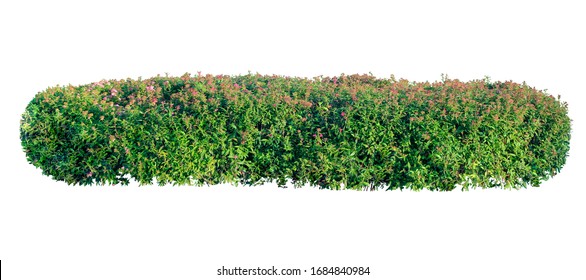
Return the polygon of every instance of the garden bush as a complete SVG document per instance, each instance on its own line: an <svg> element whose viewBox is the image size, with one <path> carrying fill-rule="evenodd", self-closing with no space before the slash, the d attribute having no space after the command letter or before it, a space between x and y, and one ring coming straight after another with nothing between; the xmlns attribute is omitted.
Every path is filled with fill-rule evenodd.
<svg viewBox="0 0 586 280"><path fill-rule="evenodd" d="M512 82L492 82L487 78L465 82L445 77L436 82L410 82L404 79L383 79L368 75L348 75L308 78L256 75L250 74L237 76L188 74L179 77L159 76L147 79L105 80L81 86L55 86L38 93L28 105L21 119L20 136L28 161L56 180L79 185L128 183L131 178L142 184L158 184L197 185L227 183L254 185L272 181L283 187L289 178L296 188L306 184L331 189L407 189L452 190L460 186L464 189L477 187L518 188L537 186L560 171L568 155L571 128L566 103L532 87Z"/></svg>

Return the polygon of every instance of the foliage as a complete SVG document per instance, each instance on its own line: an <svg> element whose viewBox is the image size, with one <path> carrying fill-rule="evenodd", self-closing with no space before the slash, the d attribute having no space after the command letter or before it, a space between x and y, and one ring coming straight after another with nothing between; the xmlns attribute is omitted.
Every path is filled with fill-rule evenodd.
<svg viewBox="0 0 586 280"><path fill-rule="evenodd" d="M559 172L568 156L571 127L566 103L534 88L512 82L491 82L488 78L466 82L446 78L436 82L412 82L402 79L380 79L370 75L343 75L332 77L298 78L249 74L240 76L184 75L180 77L156 77L148 79L105 80L87 85L51 87L37 94L27 107L21 121L21 139L28 161L56 180L83 185L128 183L131 177L141 184L165 183L201 185L226 182L254 185L275 180L283 187L289 178L296 187L309 184L332 189L410 189L451 190L460 185L465 189L472 187L517 188L535 186Z"/></svg>

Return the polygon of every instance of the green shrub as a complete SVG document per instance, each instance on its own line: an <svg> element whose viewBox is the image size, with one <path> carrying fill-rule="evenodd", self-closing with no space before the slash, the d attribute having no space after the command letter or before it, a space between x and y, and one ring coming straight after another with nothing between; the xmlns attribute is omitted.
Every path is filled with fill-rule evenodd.
<svg viewBox="0 0 586 280"><path fill-rule="evenodd" d="M452 190L458 186L516 188L538 185L561 170L568 154L571 128L566 103L526 85L509 82L491 82L487 79L464 82L445 78L440 82L413 83L403 79L379 79L369 75L342 75L338 77L317 77L313 79L255 75L223 76L185 74L181 77L156 77L145 80L113 80L78 86L57 86L38 93L27 107L21 121L21 141L29 162L57 180L79 185L128 183L131 177L141 184L215 184L226 182L253 185L275 180L283 187L289 178L296 187L309 183L323 188L375 189Z"/></svg>

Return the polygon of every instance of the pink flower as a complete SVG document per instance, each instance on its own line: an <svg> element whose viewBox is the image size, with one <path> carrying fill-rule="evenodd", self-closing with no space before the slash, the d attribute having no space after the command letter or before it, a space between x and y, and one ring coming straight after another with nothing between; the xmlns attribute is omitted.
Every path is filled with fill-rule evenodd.
<svg viewBox="0 0 586 280"><path fill-rule="evenodd" d="M116 92L117 94L118 92L114 87L111 91L112 96L116 96Z"/></svg>
<svg viewBox="0 0 586 280"><path fill-rule="evenodd" d="M154 91L154 87L152 86L147 86L146 89L148 91Z"/></svg>
<svg viewBox="0 0 586 280"><path fill-rule="evenodd" d="M345 116L345 112L341 112L341 116L344 117Z"/></svg>

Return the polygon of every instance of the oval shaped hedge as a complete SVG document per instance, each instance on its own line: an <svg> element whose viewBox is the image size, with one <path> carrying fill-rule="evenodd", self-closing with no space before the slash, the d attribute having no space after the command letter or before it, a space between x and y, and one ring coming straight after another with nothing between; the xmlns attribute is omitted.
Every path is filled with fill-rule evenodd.
<svg viewBox="0 0 586 280"><path fill-rule="evenodd" d="M21 141L29 162L57 180L73 184L127 184L132 177L141 184L213 184L228 182L250 185L276 180L281 187L291 178L295 187L309 183L323 188L376 189L409 189L452 190L458 186L515 188L535 186L559 172L567 158L571 130L566 103L526 85L509 82L491 82L487 79L464 82L445 78L440 82L413 83L403 79L381 79L368 75L343 75L336 77L299 78L253 75L232 76L192 75L186 74L181 77L156 77L145 80L104 80L88 85L51 87L37 94L27 107L21 121Z"/></svg>

